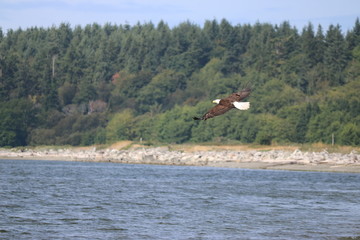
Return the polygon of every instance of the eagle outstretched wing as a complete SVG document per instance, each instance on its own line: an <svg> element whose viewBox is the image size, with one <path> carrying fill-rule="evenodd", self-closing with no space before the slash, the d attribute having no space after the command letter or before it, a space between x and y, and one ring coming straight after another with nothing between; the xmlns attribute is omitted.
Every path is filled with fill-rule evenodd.
<svg viewBox="0 0 360 240"><path fill-rule="evenodd" d="M195 117L192 119L197 120L204 120L215 117L221 115L225 113L234 107L231 107L233 106L226 104L228 105L222 104L222 101L219 101L221 102L212 108L200 118Z"/></svg>
<svg viewBox="0 0 360 240"><path fill-rule="evenodd" d="M250 88L246 88L244 89L239 92L234 93L230 95L227 99L231 100L233 102L239 102L241 101L250 95L251 91L251 89Z"/></svg>
<svg viewBox="0 0 360 240"><path fill-rule="evenodd" d="M251 89L250 88L246 88L238 92L232 94L226 98L220 100L217 105L212 108L200 118L196 117L193 117L194 120L206 120L213 117L221 115L232 109L236 107L237 108L241 110L246 110L250 107L250 103L248 102L241 103L240 101L241 101L250 95L251 91Z"/></svg>

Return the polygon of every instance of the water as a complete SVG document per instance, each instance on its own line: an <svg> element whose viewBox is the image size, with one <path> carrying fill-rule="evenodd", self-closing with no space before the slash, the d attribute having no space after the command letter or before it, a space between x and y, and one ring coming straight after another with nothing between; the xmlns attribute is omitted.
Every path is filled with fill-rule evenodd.
<svg viewBox="0 0 360 240"><path fill-rule="evenodd" d="M0 160L0 239L335 239L360 235L360 174L278 171L250 170L196 167L163 166L73 162L8 160Z"/></svg>

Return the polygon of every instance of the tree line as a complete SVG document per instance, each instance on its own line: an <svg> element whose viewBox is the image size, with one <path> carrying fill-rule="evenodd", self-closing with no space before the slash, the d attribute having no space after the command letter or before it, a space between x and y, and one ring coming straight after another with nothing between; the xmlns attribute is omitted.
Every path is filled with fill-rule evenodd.
<svg viewBox="0 0 360 240"><path fill-rule="evenodd" d="M357 19L352 30L343 33L340 25L331 25L325 31L321 25L315 27L310 23L300 31L285 21L278 25L264 23L233 25L225 20L207 20L202 27L188 21L171 28L165 22L130 25L94 24L73 27L65 23L49 28L33 28L0 31L0 146L49 145L88 145L109 143L120 140L144 140L148 142L178 143L191 142L220 142L237 141L241 143L271 144L276 143L307 143L318 142L331 143L333 135L337 144L348 145L360 145L360 23ZM203 122L193 121L191 117L202 115L212 106L212 99L224 97L250 83L254 93L248 98L252 105L249 111L232 111L219 117Z"/></svg>

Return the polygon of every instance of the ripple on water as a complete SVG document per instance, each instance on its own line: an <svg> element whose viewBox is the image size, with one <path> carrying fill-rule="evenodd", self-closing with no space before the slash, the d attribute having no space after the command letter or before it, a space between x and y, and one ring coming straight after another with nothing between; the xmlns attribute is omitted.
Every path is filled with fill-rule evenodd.
<svg viewBox="0 0 360 240"><path fill-rule="evenodd" d="M358 186L360 174L320 173L281 171L270 171L193 167L134 165L103 163L58 162L44 161L22 161L0 160L1 173L0 178L1 195L0 202L0 237L6 239L238 239L241 235L241 239L336 239L340 237L359 236L360 207L358 203L360 192Z"/></svg>

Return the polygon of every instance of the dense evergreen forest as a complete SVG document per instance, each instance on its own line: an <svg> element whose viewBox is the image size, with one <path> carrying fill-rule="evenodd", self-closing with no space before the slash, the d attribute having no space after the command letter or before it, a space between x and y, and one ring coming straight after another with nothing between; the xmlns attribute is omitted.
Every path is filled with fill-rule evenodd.
<svg viewBox="0 0 360 240"><path fill-rule="evenodd" d="M143 140L150 143L218 142L231 142L264 144L309 143L318 142L331 143L333 135L337 145L360 145L360 22L357 18L351 31L343 33L340 25L330 25L328 29L309 24L299 31L287 22L277 25L264 23L233 25L224 19L206 21L202 27L190 22L184 22L172 28L162 21L157 24L147 23L132 26L107 24L103 26L96 24L72 27L66 23L48 28L36 28L11 30L4 32L0 29L0 146L45 145L86 145L110 143L119 140ZM212 99L224 97L239 89L248 83L252 85L253 93L248 99L252 103L249 111L231 111L224 115L205 121L193 121L192 116L200 116L212 106Z"/></svg>

